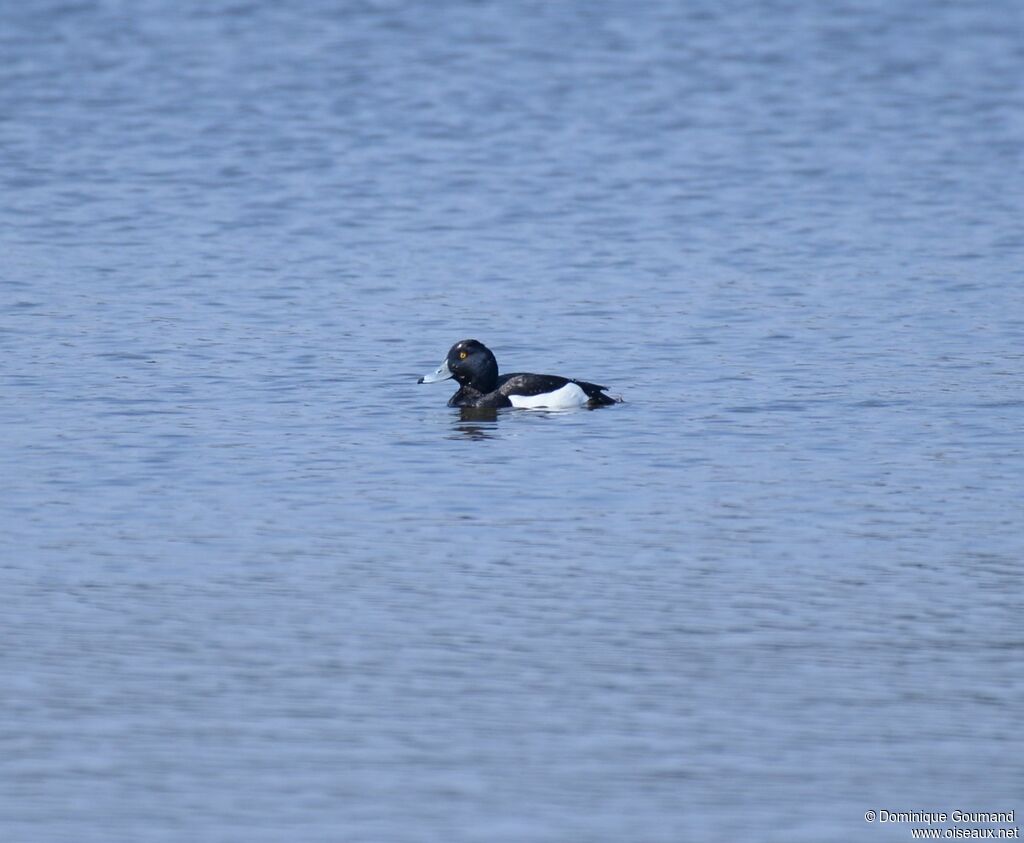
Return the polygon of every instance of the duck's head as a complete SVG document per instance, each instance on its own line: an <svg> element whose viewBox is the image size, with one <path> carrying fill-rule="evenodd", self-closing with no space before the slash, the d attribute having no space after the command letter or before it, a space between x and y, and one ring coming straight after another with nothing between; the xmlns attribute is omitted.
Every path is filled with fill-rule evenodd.
<svg viewBox="0 0 1024 843"><path fill-rule="evenodd" d="M491 392L497 387L498 368L496 360L492 352L477 339L465 339L452 346L444 360L437 370L420 378L418 383L431 383L453 378L462 386L469 386L483 393Z"/></svg>

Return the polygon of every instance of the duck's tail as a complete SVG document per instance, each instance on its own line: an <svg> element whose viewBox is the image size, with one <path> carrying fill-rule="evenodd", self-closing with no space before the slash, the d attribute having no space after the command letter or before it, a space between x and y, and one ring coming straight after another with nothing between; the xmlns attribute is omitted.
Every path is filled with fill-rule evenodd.
<svg viewBox="0 0 1024 843"><path fill-rule="evenodd" d="M613 397L605 394L608 387L578 380L572 381L580 386L588 397L590 406L607 406L623 402L621 397Z"/></svg>

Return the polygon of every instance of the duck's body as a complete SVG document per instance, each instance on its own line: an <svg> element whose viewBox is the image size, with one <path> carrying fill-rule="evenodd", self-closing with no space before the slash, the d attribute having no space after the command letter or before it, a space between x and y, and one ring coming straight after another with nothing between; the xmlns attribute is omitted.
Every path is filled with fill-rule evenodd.
<svg viewBox="0 0 1024 843"><path fill-rule="evenodd" d="M450 407L481 407L496 408L500 407L562 409L592 405L614 404L614 400L601 393L606 387L558 376L517 373L499 377L497 387L489 392L483 392L469 385L462 386L448 401Z"/></svg>
<svg viewBox="0 0 1024 843"><path fill-rule="evenodd" d="M587 406L593 407L614 404L616 400L603 393L608 387L560 376L518 373L499 376L496 359L491 351L477 340L469 339L455 344L450 350L445 360L435 372L420 378L419 383L427 383L454 378L461 387L448 401L449 407L565 409Z"/></svg>

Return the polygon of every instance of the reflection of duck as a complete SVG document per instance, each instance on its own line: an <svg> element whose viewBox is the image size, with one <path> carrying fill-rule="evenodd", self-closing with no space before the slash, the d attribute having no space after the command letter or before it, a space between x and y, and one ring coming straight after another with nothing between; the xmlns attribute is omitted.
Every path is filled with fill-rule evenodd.
<svg viewBox="0 0 1024 843"><path fill-rule="evenodd" d="M608 387L559 376L518 373L499 376L496 358L488 348L475 339L467 339L453 345L446 358L436 371L419 379L419 383L430 383L454 378L461 387L448 401L449 407L492 408L505 407L559 409L587 406L593 407L614 404L616 400L603 393Z"/></svg>
<svg viewBox="0 0 1024 843"><path fill-rule="evenodd" d="M463 437L474 440L492 439L496 435L498 412L497 408L461 407L459 415L459 421L453 426L458 435L454 435L450 438L458 438Z"/></svg>
<svg viewBox="0 0 1024 843"><path fill-rule="evenodd" d="M497 422L497 408L486 407L461 407L460 418L462 422L471 423L480 423Z"/></svg>

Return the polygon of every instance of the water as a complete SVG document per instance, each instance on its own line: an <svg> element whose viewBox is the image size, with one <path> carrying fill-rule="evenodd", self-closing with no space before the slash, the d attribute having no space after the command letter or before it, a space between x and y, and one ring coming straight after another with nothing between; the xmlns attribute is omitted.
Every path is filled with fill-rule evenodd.
<svg viewBox="0 0 1024 843"><path fill-rule="evenodd" d="M1024 457L1024 235L1024 21L1018 4L816 3L181 3L10 3L0 14L1 477L0 586L5 598L0 679L0 824L4 841L453 841L908 840L910 824L865 824L865 810L1024 811L1020 610ZM626 403L589 413L504 412L476 419L444 407L451 386L415 384L462 337L486 341L505 369L561 373L608 384Z"/></svg>

